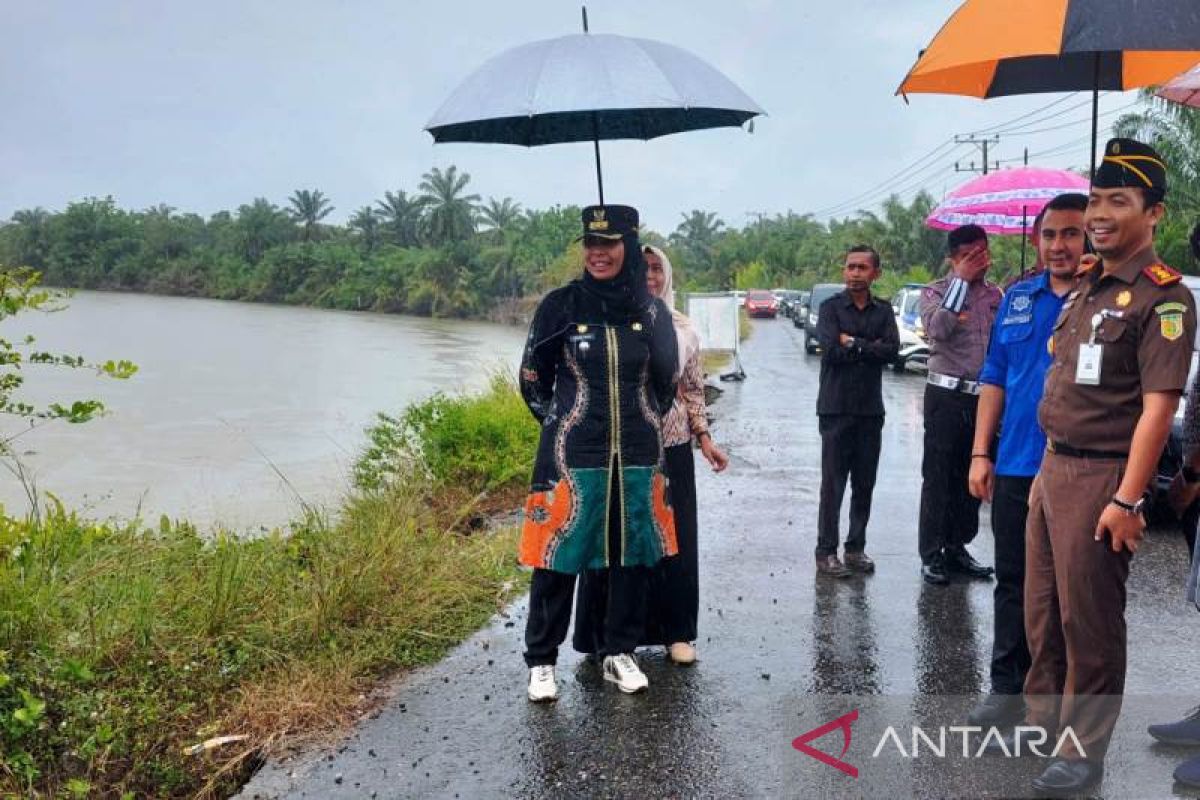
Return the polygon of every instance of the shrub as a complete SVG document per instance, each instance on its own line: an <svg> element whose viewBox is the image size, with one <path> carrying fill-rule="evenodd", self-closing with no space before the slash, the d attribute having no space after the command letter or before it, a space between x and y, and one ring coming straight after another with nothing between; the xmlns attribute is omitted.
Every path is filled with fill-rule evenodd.
<svg viewBox="0 0 1200 800"><path fill-rule="evenodd" d="M526 407L512 379L499 373L492 378L488 390L478 395L435 395L424 402L412 405L398 417L380 413L375 425L367 430L370 445L355 466L355 480L360 489L377 490L392 484L401 476L411 474L412 465L418 465L434 482L447 487L458 487L473 493L507 490L523 487L531 471L540 429Z"/></svg>

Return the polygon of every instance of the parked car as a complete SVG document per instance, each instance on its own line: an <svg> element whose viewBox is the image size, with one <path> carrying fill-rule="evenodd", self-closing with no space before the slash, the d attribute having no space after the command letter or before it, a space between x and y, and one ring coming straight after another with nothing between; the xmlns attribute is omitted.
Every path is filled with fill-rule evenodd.
<svg viewBox="0 0 1200 800"><path fill-rule="evenodd" d="M795 316L797 300L801 294L799 290L782 289L771 290L779 302L779 312L782 316L790 318Z"/></svg>
<svg viewBox="0 0 1200 800"><path fill-rule="evenodd" d="M814 354L818 352L820 348L816 333L818 315L821 304L844 289L844 284L825 283L815 285L811 291L807 313L804 341L805 353Z"/></svg>
<svg viewBox="0 0 1200 800"><path fill-rule="evenodd" d="M809 304L811 292L806 290L800 291L791 315L794 326L801 329L805 328L809 311Z"/></svg>
<svg viewBox="0 0 1200 800"><path fill-rule="evenodd" d="M779 307L778 300L770 291L762 290L752 290L747 292L744 304L747 315L751 317L762 317L774 319L777 315Z"/></svg>
<svg viewBox="0 0 1200 800"><path fill-rule="evenodd" d="M1158 521L1170 521L1175 519L1166 501L1166 493L1172 479L1180 467L1183 455L1183 418L1187 393L1179 404L1168 440L1160 457L1155 477L1154 488L1149 516ZM1192 359L1188 382L1189 392L1193 390L1200 362L1200 330L1197 331L1197 339L1193 344ZM1198 307L1200 307L1200 277L1184 276L1182 281L1191 291Z"/></svg>
<svg viewBox="0 0 1200 800"><path fill-rule="evenodd" d="M900 350L893 367L899 372L910 368L922 371L926 370L930 350L919 314L919 301L923 285L919 284L906 284L893 296L892 303L900 339Z"/></svg>

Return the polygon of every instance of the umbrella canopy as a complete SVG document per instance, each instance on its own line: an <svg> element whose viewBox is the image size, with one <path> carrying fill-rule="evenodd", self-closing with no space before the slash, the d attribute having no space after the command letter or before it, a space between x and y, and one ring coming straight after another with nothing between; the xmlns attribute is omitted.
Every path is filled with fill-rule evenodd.
<svg viewBox="0 0 1200 800"><path fill-rule="evenodd" d="M1093 92L1092 150L1094 167L1099 90L1126 90L1161 83L1200 62L1200 3L1195 0L966 0L954 13L914 64L896 94L929 93L955 94L984 98L1033 93L1089 90Z"/></svg>
<svg viewBox="0 0 1200 800"><path fill-rule="evenodd" d="M673 133L725 126L737 127L765 111L717 69L683 49L657 41L604 34L578 34L530 43L504 52L485 63L460 85L424 127L439 142L488 142L531 146L568 142L616 139L650 139Z"/></svg>
<svg viewBox="0 0 1200 800"><path fill-rule="evenodd" d="M950 18L907 75L896 93L945 93L985 98L1034 93L1088 90L1126 90L1162 83L1200 62L1200 4L1193 0L967 0Z"/></svg>
<svg viewBox="0 0 1200 800"><path fill-rule="evenodd" d="M1161 87L1156 95L1167 100L1200 109L1200 67L1196 68L1173 79Z"/></svg>
<svg viewBox="0 0 1200 800"><path fill-rule="evenodd" d="M603 34L588 35L586 8L583 17L585 33L530 43L502 53L482 65L448 99L424 128L439 142L486 142L529 146L582 141L593 141L600 205L605 204L599 142L603 139L649 139L680 132L717 127L736 127L764 111L728 78L699 58L684 50L657 41Z"/></svg>
<svg viewBox="0 0 1200 800"><path fill-rule="evenodd" d="M1061 194L1073 192L1088 193L1089 180L1071 171L1030 167L1019 167L991 173L972 180L950 193L925 221L929 227L941 230L950 230L964 224L978 224L991 234L1018 235L1027 232L1029 220L1033 219L1051 199Z"/></svg>

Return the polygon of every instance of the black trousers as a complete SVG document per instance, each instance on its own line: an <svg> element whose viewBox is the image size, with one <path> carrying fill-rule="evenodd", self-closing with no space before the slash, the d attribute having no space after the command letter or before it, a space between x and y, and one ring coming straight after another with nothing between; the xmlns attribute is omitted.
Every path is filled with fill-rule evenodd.
<svg viewBox="0 0 1200 800"><path fill-rule="evenodd" d="M535 569L531 585L529 612L525 634L526 648L524 658L528 667L556 664L559 647L567 637L577 575ZM642 638L645 615L647 572L646 567L615 567L590 573L589 581L603 581L607 590L601 639L596 648L588 651L604 656L633 652Z"/></svg>
<svg viewBox="0 0 1200 800"><path fill-rule="evenodd" d="M668 645L678 642L690 642L696 640L699 603L698 529L694 454L690 443L665 448L665 470L670 483L670 499L674 511L679 554L662 559L656 567L650 568L646 626L643 643Z"/></svg>
<svg viewBox="0 0 1200 800"><path fill-rule="evenodd" d="M822 439L822 475L818 519L818 537L815 552L816 557L836 555L838 546L840 510L848 477L851 485L850 524L844 550L849 553L862 553L866 543L866 528L869 520L881 446L881 435L884 418L879 416L820 415L819 428Z"/></svg>
<svg viewBox="0 0 1200 800"><path fill-rule="evenodd" d="M919 550L923 563L927 563L947 547L964 545L972 541L978 533L980 501L970 495L968 482L978 397L972 395L927 384L924 399L924 448L919 519Z"/></svg>
<svg viewBox="0 0 1200 800"><path fill-rule="evenodd" d="M607 569L588 571L587 578L592 588L590 593L601 601L589 617L597 622L588 628L590 636L596 639L595 647L583 652L593 652L604 656L633 652L643 636L646 613L647 568L614 566ZM529 667L555 664L559 647L566 637L570 623L577 576L535 568L531 585L529 609L525 635L526 643L525 661ZM619 468L613 459L607 535L611 564L620 564L623 559L620 516L623 506ZM581 637L577 629L576 641ZM577 619L577 628L583 627Z"/></svg>
<svg viewBox="0 0 1200 800"><path fill-rule="evenodd" d="M991 523L995 541L995 570L993 644L990 671L992 692L998 694L1020 694L1031 662L1026 636L1024 614L1025 544L1029 494L1033 477L996 476L991 511Z"/></svg>

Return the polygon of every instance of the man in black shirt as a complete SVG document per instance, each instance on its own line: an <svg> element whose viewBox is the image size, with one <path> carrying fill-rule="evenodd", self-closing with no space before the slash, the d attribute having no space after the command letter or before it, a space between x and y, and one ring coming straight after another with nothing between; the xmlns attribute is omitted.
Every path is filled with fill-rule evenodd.
<svg viewBox="0 0 1200 800"><path fill-rule="evenodd" d="M884 411L881 383L882 369L894 360L899 350L899 337L892 305L870 295L870 286L882 274L879 254L869 246L857 245L846 254L843 272L846 289L823 303L818 312L817 336L823 353L817 407L822 444L822 476L818 525L818 541L815 553L818 573L843 578L855 572L873 573L875 563L863 552L880 450ZM850 529L845 545L845 562L837 559L840 510L848 476L851 482Z"/></svg>

